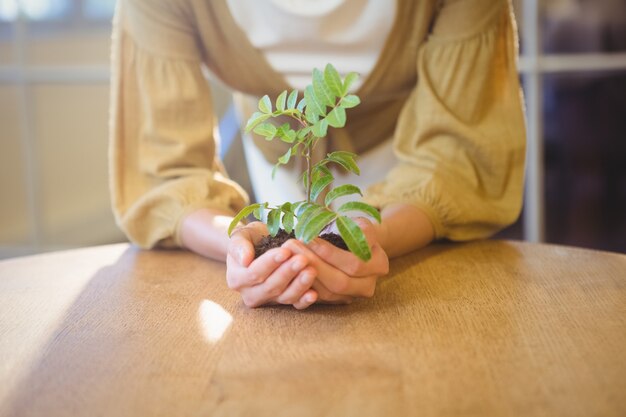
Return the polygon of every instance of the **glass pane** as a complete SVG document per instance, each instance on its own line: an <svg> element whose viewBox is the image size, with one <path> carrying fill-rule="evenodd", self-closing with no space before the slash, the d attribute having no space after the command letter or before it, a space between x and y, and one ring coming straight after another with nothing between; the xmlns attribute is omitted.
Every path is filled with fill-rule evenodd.
<svg viewBox="0 0 626 417"><path fill-rule="evenodd" d="M21 143L19 95L18 87L0 84L0 141L0 193L2 201L0 205L0 259L7 247L22 246L28 243L31 234L28 199L26 184L23 149Z"/></svg>
<svg viewBox="0 0 626 417"><path fill-rule="evenodd" d="M18 16L17 0L0 0L0 65L4 65L13 63L14 59L12 38L14 29L13 20Z"/></svg>
<svg viewBox="0 0 626 417"><path fill-rule="evenodd" d="M34 107L33 111L37 150L40 187L41 193L40 197L43 229L43 244L53 246L77 246L107 243L121 240L121 235L115 224L109 203L107 157L108 111L109 85L65 85L39 84L33 88Z"/></svg>
<svg viewBox="0 0 626 417"><path fill-rule="evenodd" d="M28 19L37 21L42 20L56 20L66 18L70 15L72 7L71 0L20 0L20 9Z"/></svg>
<svg viewBox="0 0 626 417"><path fill-rule="evenodd" d="M116 0L85 0L84 7L84 13L86 18L91 19L98 20L105 19L109 19L113 16Z"/></svg>
<svg viewBox="0 0 626 417"><path fill-rule="evenodd" d="M110 56L110 28L103 26L100 30L90 29L83 29L75 28L71 30L48 30L48 33L39 33L28 36L25 42L25 60L28 65L37 66L76 66L80 65L91 66L98 66L102 68L108 68Z"/></svg>
<svg viewBox="0 0 626 417"><path fill-rule="evenodd" d="M24 26L24 36L23 47L25 63L30 66L72 66L76 65L97 66L108 69L110 53L111 19L107 18L96 22L87 20L81 17L81 4L75 0L66 0L71 10L64 19L41 21L28 20Z"/></svg>
<svg viewBox="0 0 626 417"><path fill-rule="evenodd" d="M13 20L17 17L18 11L18 6L16 0L0 0L0 22L5 21L3 22L8 22Z"/></svg>
<svg viewBox="0 0 626 417"><path fill-rule="evenodd" d="M540 23L542 28L543 50L547 53L579 53L612 52L626 51L626 0L543 0L541 4L541 16Z"/></svg>
<svg viewBox="0 0 626 417"><path fill-rule="evenodd" d="M14 28L12 23L6 22L0 20L0 65L7 65L14 64L15 62L13 35Z"/></svg>
<svg viewBox="0 0 626 417"><path fill-rule="evenodd" d="M626 72L613 73L548 74L544 76L544 119L546 226L547 238L549 242L626 252L626 160L626 142L624 138L626 126Z"/></svg>

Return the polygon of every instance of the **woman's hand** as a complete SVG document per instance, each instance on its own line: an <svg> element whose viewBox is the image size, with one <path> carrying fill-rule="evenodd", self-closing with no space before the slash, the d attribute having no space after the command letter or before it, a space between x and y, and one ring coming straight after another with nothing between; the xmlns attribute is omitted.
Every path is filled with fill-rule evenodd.
<svg viewBox="0 0 626 417"><path fill-rule="evenodd" d="M267 228L263 223L255 222L237 228L232 235L228 246L227 257L227 281L229 288L236 290L240 293L245 304L249 307L256 307L266 304L290 304L299 309L307 308L317 300L317 292L311 288L317 275L316 270L311 266L308 257L296 253L284 247L271 249L258 258L254 260L254 243L258 242L262 237L268 234Z"/></svg>
<svg viewBox="0 0 626 417"><path fill-rule="evenodd" d="M257 306L266 303L292 304L299 309L308 307L317 300L332 303L349 303L356 297L370 296L374 293L377 278L388 273L388 257L395 257L426 246L434 237L434 228L425 213L415 207L403 203L386 207L381 213L383 221L381 225L374 225L363 219L358 219L372 250L372 259L365 263L347 251L343 251L318 238L308 246L294 240L289 241L281 247L268 252L255 261L253 243L268 234L266 226L258 221L236 230L231 240L226 232L233 215L218 210L202 209L191 214L184 220L181 236L184 247L204 256L220 260L228 260L227 278L229 287L239 291L248 306ZM298 272L281 267L284 261L294 264ZM298 259L304 262L302 267L297 263ZM286 289L276 296L280 288ZM309 280L313 281L313 285L308 285Z"/></svg>
<svg viewBox="0 0 626 417"><path fill-rule="evenodd" d="M362 218L354 219L363 230L373 255L366 263L350 252L338 248L321 238L317 238L307 245L294 239L290 240L281 246L297 255L303 255L317 272L317 279L312 287L318 292L318 301L326 303L351 303L355 297L373 297L378 278L387 274L389 270L389 260L379 241L378 232L375 227L369 220Z"/></svg>

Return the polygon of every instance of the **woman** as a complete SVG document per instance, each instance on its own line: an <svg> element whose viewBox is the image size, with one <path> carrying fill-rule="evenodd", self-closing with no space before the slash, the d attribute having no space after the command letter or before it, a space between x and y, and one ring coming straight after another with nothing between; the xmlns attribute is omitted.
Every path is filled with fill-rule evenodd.
<svg viewBox="0 0 626 417"><path fill-rule="evenodd" d="M521 209L525 147L524 121L516 66L516 41L511 6L504 0L399 0L395 2L372 0L124 0L119 3L114 31L111 131L111 169L113 204L119 225L131 240L142 247L183 247L210 258L227 261L227 281L250 307L270 303L292 304L301 310L316 302L345 302L374 293L377 278L387 273L388 259L423 247L435 239L467 240L487 237L516 220ZM228 178L215 154L214 122L210 94L202 69L203 65L239 94L236 101L243 121L247 119L260 95L274 96L290 87L303 88L303 75L332 62L342 73L357 70L364 81L356 90L363 103L349 112L347 128L331 131L323 152L345 148L365 156L359 163L363 172L375 172L368 180L365 201L382 208L382 225L359 220L372 248L373 258L366 263L319 240L307 246L293 240L253 261L252 242L266 231L258 222L239 228L230 241L225 229L235 213L248 202L244 190ZM256 138L244 141L249 168L255 172L284 152L280 146ZM265 187L258 180L254 191L260 201L270 189L284 190L282 186Z"/></svg>

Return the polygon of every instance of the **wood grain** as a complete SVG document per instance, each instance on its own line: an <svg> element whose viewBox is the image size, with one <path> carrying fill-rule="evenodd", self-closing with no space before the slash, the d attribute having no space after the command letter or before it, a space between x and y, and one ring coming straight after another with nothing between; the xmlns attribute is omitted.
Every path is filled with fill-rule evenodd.
<svg viewBox="0 0 626 417"><path fill-rule="evenodd" d="M375 297L346 306L315 306L303 312L284 307L249 309L225 286L225 266L179 251L141 251L126 245L106 246L30 257L0 262L0 416L65 416L69 415L144 416L316 416L325 415L358 416L402 415L443 416L626 416L626 255L520 242L485 241L466 244L441 244L393 261L391 274L380 282Z"/></svg>

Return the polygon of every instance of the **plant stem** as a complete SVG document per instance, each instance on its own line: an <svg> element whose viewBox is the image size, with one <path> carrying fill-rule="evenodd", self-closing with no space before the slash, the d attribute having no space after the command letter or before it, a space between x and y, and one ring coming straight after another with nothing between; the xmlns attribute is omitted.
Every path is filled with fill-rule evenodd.
<svg viewBox="0 0 626 417"><path fill-rule="evenodd" d="M298 122L303 128L308 126L306 122L299 117L295 115L292 111L286 111L281 113L283 115L285 115L292 118Z"/></svg>
<svg viewBox="0 0 626 417"><path fill-rule="evenodd" d="M306 152L305 155L307 166L307 181L306 188L307 202L311 204L311 197L312 179L312 175L311 152L311 146L309 146L305 143Z"/></svg>

